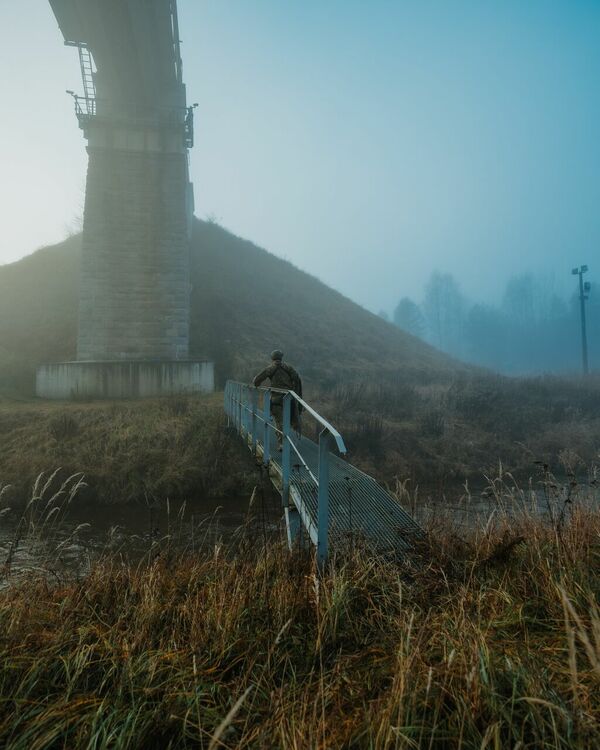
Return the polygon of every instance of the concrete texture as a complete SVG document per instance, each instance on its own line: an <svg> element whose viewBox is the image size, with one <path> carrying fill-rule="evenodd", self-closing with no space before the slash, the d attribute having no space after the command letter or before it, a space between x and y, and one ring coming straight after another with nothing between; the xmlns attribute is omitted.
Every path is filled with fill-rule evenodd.
<svg viewBox="0 0 600 750"><path fill-rule="evenodd" d="M37 369L36 390L38 397L59 400L82 399L124 399L212 392L214 388L214 370L212 362L143 362L139 361L85 362L80 361L42 365Z"/></svg>
<svg viewBox="0 0 600 750"><path fill-rule="evenodd" d="M189 359L190 274L190 236L193 211L193 190L189 178L188 149L193 143L193 115L186 105L186 89L182 79L177 7L173 0L121 0L108 3L103 0L50 0L66 42L80 47L85 97L77 100L77 115L86 140L89 157L84 215L77 348L77 361L176 361Z"/></svg>
<svg viewBox="0 0 600 750"><path fill-rule="evenodd" d="M186 131L186 94L181 74L176 8L170 0L124 0L109 7L101 0L58 0L52 4L67 40L77 31L77 41L85 41L97 68L93 78L96 91L95 108L80 118L89 156L84 214L77 350L77 361L145 360L177 361L189 359L190 258L190 221L193 210L193 195L189 177Z"/></svg>
<svg viewBox="0 0 600 750"><path fill-rule="evenodd" d="M114 134L116 129L96 123L90 134L89 159L84 220L80 289L77 360L187 360L189 352L190 271L189 267L187 158L178 132L180 152L153 151L140 135L139 141L132 140L126 149L107 149L91 144L110 129ZM163 138L163 145L168 148L170 139Z"/></svg>

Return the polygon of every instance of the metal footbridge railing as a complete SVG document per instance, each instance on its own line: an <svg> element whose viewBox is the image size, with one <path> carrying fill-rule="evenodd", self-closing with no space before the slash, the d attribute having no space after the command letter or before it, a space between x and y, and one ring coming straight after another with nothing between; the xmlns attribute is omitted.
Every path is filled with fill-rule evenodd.
<svg viewBox="0 0 600 750"><path fill-rule="evenodd" d="M346 446L340 433L323 417L293 391L255 387L239 382L227 381L223 403L231 426L235 427L255 456L268 468L271 480L281 495L290 547L303 528L316 549L318 562L322 565L326 560L331 546L340 546L361 540L379 552L406 552L423 533L420 527L395 499L373 479L342 458L346 453ZM300 428L300 412L303 422L311 421L316 440L309 439Z"/></svg>

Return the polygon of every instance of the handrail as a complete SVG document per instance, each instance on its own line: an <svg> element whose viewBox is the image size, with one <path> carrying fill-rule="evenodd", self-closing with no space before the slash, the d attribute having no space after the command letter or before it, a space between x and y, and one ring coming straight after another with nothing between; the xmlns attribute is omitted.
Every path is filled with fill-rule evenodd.
<svg viewBox="0 0 600 750"><path fill-rule="evenodd" d="M317 549L317 559L320 566L324 565L328 554L330 475L330 450L335 446L340 454L346 455L347 451L342 435L323 417L293 390L262 387L236 381L228 381L225 388L225 411L242 436L247 439L252 450L256 454L262 440L262 463L268 467L271 462L271 434L278 435L281 460L276 463L281 474L281 494L288 530L291 526L290 515L294 513L294 508L290 506L290 491L294 492L291 455L293 450L307 470L309 475L314 482L317 495L317 514L316 525L310 518L297 491L292 496L298 513ZM318 439L318 467L317 476L311 471L300 449L302 442L296 445L292 436L292 400L296 401L321 427ZM281 422L280 429L272 420L271 397L273 393L283 394ZM263 405L259 407L259 393L263 393Z"/></svg>
<svg viewBox="0 0 600 750"><path fill-rule="evenodd" d="M101 120L105 119L110 121L131 123L136 121L143 124L153 121L158 125L168 125L189 127L193 124L188 121L191 109L193 118L193 108L186 105L143 104L132 102L128 102L108 114L103 113L106 104L111 100L105 97L78 95L68 90L73 99L76 112L78 116L89 116Z"/></svg>
<svg viewBox="0 0 600 750"><path fill-rule="evenodd" d="M340 433L332 425L297 394L292 390L281 389L269 387L256 386L238 381L229 381L231 384L257 390L262 392L267 391L274 393L288 394L294 398L303 408L306 411L329 432L336 442L336 446L339 453L345 455L347 451L344 441Z"/></svg>

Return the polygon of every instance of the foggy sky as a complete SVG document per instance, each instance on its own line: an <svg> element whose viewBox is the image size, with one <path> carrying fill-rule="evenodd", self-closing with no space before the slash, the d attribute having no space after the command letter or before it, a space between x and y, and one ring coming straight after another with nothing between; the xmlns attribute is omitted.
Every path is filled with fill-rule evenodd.
<svg viewBox="0 0 600 750"><path fill-rule="evenodd" d="M196 143L191 159L198 217L214 216L223 226L289 260L371 309L392 308L402 294L419 298L426 278L435 267L455 274L470 298L495 301L509 275L534 269L555 276L559 289L571 289L570 267L588 262L592 278L600 278L600 3L575 1L415 2L384 0L179 0L184 72L190 102L198 102ZM0 205L2 209L0 263L10 262L79 228L85 180L86 154L66 89L81 89L76 51L65 47L47 0L0 0Z"/></svg>

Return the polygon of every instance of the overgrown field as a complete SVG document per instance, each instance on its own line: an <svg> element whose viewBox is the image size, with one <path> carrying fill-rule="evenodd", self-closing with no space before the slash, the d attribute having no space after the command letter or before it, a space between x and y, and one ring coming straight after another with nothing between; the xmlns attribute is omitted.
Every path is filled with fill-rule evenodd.
<svg viewBox="0 0 600 750"><path fill-rule="evenodd" d="M498 463L524 481L546 465L557 474L584 476L586 467L597 463L600 446L600 378L574 379L557 378L517 379L481 374L453 378L448 384L415 384L401 379L307 386L306 396L342 433L349 449L348 459L385 484L410 479L412 485L438 497L455 491L466 479L476 486L497 472ZM186 397L110 403L52 403L29 400L0 400L0 485L11 484L10 497L26 500L39 473L62 467L65 473L84 473L87 498L107 504L139 500L187 500L212 494L221 496L249 494L256 479L252 459L238 438L227 433L220 393L209 397ZM310 435L310 420L305 419L304 428Z"/></svg>
<svg viewBox="0 0 600 750"><path fill-rule="evenodd" d="M600 448L600 376L568 378L548 376L535 378L510 378L491 374L478 373L453 377L447 384L418 383L400 378L351 384L343 383L319 391L318 401L324 412L343 434L355 463L384 481L391 482L397 477L441 492L466 479L476 483L496 473L499 462L523 481L544 465L562 475L585 474L585 467L597 462Z"/></svg>
<svg viewBox="0 0 600 750"><path fill-rule="evenodd" d="M549 524L525 514L515 519L497 516L495 522L461 537L452 528L430 532L428 543L410 558L398 561L373 558L359 551L337 558L321 577L306 552L288 553L281 544L261 547L248 532L233 550L218 548L199 556L177 556L167 551L133 568L115 557L101 560L86 578L70 583L38 575L0 590L0 746L14 749L43 750L50 748L439 748L596 748L600 746L600 514L577 508L564 522Z"/></svg>
<svg viewBox="0 0 600 750"><path fill-rule="evenodd" d="M179 398L107 403L54 403L31 401L0 401L0 487L11 485L3 494L4 504L27 502L38 474L61 468L61 476L83 473L86 485L80 491L81 498L107 504L132 501L158 501L201 498L210 495L223 496L250 493L253 485L252 460L242 444L227 434L221 395L208 397Z"/></svg>

